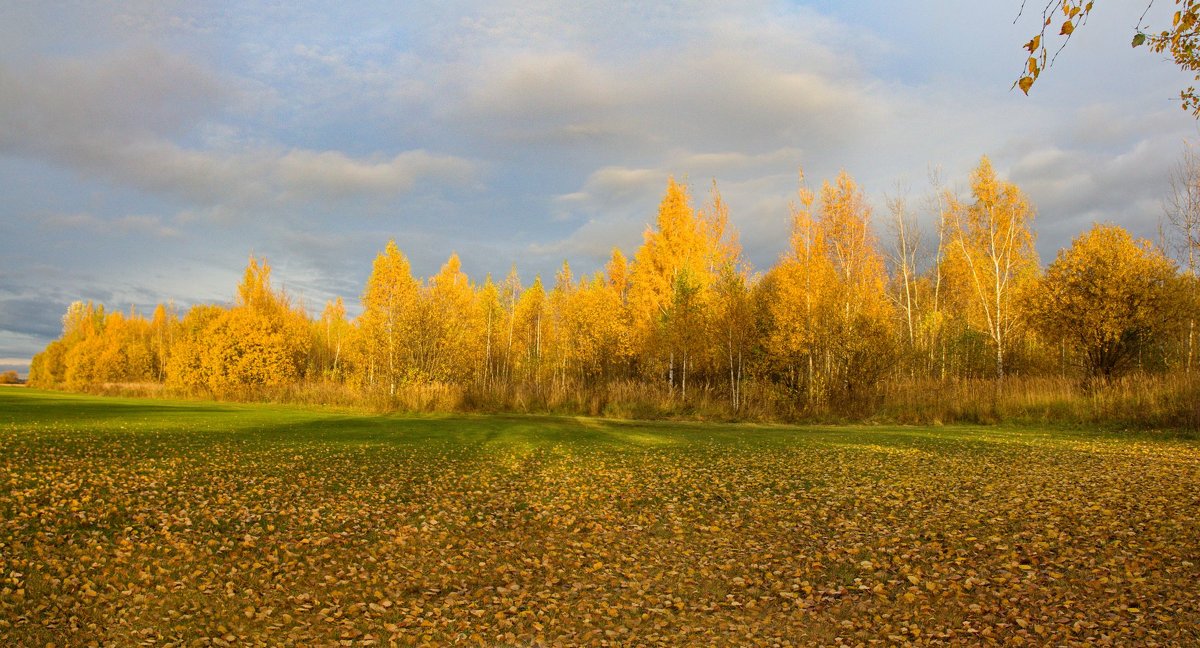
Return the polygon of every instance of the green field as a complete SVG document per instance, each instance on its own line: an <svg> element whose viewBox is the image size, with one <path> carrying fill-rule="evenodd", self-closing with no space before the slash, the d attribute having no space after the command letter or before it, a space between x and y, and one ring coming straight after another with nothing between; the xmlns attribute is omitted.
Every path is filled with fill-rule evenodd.
<svg viewBox="0 0 1200 648"><path fill-rule="evenodd" d="M1194 442L1107 433L1000 427L805 427L662 423L522 416L385 416L290 407L110 399L7 388L0 400L0 645L563 645L790 645L882 643L1196 645L1200 638L1200 446Z"/></svg>

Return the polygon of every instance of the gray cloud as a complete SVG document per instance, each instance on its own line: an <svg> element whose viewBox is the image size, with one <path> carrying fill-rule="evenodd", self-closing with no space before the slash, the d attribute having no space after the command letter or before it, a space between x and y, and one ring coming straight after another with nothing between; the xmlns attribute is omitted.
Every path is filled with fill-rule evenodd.
<svg viewBox="0 0 1200 648"><path fill-rule="evenodd" d="M0 66L0 100L7 108L0 116L0 153L47 159L84 173L100 176L144 191L172 195L206 206L226 204L267 206L299 200L333 200L360 195L391 196L411 191L417 184L465 184L475 176L475 164L463 158L417 150L401 152L390 158L361 159L333 150L322 151L268 144L242 144L223 149L184 146L181 142L199 134L221 132L222 108L234 93L233 85L184 57L148 47L98 59L47 60L23 72Z"/></svg>
<svg viewBox="0 0 1200 648"><path fill-rule="evenodd" d="M1121 225L1139 236L1154 238L1162 211L1162 198L1166 195L1168 174L1175 158L1161 154L1165 150L1172 150L1169 136L1165 141L1143 139L1114 151L1094 151L1048 147L1032 151L1016 161L1011 170L1011 179L1035 199L1041 217L1037 225L1039 234L1049 244L1039 245L1044 261L1050 261L1058 249L1096 222Z"/></svg>
<svg viewBox="0 0 1200 648"><path fill-rule="evenodd" d="M503 124L501 131L488 134L509 138L535 137L543 138L549 135L581 136L598 135L617 130L616 123L609 123L612 111L618 109L627 90L607 70L576 52L519 52L512 55L491 60L485 69L477 70L465 83L471 88L461 108L466 119L478 121L478 126L488 129L497 124Z"/></svg>
<svg viewBox="0 0 1200 648"><path fill-rule="evenodd" d="M123 216L109 220L101 218L89 213L72 213L70 214L50 214L38 218L38 224L41 228L51 230L84 230L91 234L97 234L113 236L128 236L138 234L144 234L159 238L172 238L181 236L181 232L177 228L164 224L160 216L136 214Z"/></svg>
<svg viewBox="0 0 1200 648"><path fill-rule="evenodd" d="M656 47L639 59L614 58L586 46L575 50L486 50L484 67L452 67L442 71L447 88L462 88L465 96L447 112L451 119L479 130L483 136L539 144L550 142L574 148L598 145L628 158L656 154L679 147L706 150L775 150L785 143L830 147L851 138L856 128L881 123L886 114L875 92L855 64L855 57L836 54L811 37L819 27L842 34L831 21L787 22L796 32L775 25L755 25L718 16L706 22L692 19L676 35L688 44L677 47Z"/></svg>
<svg viewBox="0 0 1200 648"><path fill-rule="evenodd" d="M4 331L37 338L56 338L61 332L61 317L65 309L58 303L51 299L31 297L0 298L0 331Z"/></svg>

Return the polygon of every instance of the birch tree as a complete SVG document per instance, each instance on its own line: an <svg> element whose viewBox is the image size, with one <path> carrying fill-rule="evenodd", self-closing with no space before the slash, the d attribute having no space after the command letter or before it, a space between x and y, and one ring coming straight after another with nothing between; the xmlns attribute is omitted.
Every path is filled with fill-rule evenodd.
<svg viewBox="0 0 1200 648"><path fill-rule="evenodd" d="M1185 276L1186 290L1190 303L1186 313L1185 372L1192 375L1195 362L1197 337L1196 324L1197 315L1196 309L1200 304L1200 277L1197 273L1200 268L1200 156L1192 144L1187 144L1182 156L1173 169L1170 178L1170 190L1165 207L1166 216L1177 239L1179 255L1181 259Z"/></svg>
<svg viewBox="0 0 1200 648"><path fill-rule="evenodd" d="M967 322L985 333L994 353L994 377L1001 384L1005 374L1005 356L1012 338L1020 331L1025 321L1019 307L1021 291L1037 276L1037 259L1031 226L1034 215L1033 209L1019 188L998 178L988 158L984 157L972 175L971 186L974 203L966 204L956 200L949 206L949 235L942 258L946 280L953 283Z"/></svg>
<svg viewBox="0 0 1200 648"><path fill-rule="evenodd" d="M365 358L362 366L363 382L370 390L385 390L389 397L395 397L397 387L403 380L411 364L409 345L419 297L419 285L412 275L408 261L392 239L375 260L362 298L363 312L358 321Z"/></svg>

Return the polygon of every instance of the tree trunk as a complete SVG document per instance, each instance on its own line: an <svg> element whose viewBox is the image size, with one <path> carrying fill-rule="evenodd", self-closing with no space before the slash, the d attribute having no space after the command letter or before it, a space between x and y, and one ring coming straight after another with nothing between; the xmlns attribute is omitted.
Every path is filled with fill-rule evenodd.
<svg viewBox="0 0 1200 648"><path fill-rule="evenodd" d="M999 390L1003 384L1004 372L1003 347L997 342L996 349L996 373L997 389Z"/></svg>
<svg viewBox="0 0 1200 648"><path fill-rule="evenodd" d="M687 376L688 356L686 352L684 352L681 365L681 391L682 399L686 402L687 394Z"/></svg>

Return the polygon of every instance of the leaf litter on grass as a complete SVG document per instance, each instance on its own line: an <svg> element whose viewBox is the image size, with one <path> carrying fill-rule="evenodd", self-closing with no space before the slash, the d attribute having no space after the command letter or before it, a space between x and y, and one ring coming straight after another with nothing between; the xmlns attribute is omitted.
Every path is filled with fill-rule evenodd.
<svg viewBox="0 0 1200 648"><path fill-rule="evenodd" d="M397 417L374 442L345 442L337 428L276 436L178 428L162 417L123 430L91 430L86 421L11 423L0 431L0 636L9 645L794 645L1188 645L1200 642L1200 449L1188 443L990 430L914 431L703 428L590 422L539 436L525 426L512 444L495 421L476 434L473 419L441 419L446 435L411 436L412 421ZM619 430L642 440L621 442Z"/></svg>

